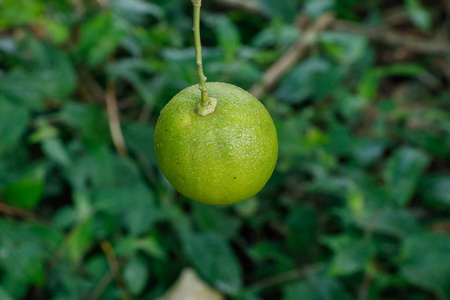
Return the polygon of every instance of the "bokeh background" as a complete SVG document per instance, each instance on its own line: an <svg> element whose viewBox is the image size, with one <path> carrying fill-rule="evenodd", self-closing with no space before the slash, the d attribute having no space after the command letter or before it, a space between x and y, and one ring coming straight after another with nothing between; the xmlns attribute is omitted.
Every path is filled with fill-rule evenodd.
<svg viewBox="0 0 450 300"><path fill-rule="evenodd" d="M230 82L250 91L262 101L274 118L279 136L279 159L275 172L265 188L254 198L230 207L215 207L195 203L179 195L164 178L156 163L153 145L154 127L161 109L179 90L196 83L192 28L192 8L190 0L1 0L0 5L0 299L73 300L86 299L188 299L189 289L203 282L211 288L190 299L285 300L403 299L414 300L450 300L450 1L412 0L399 1L317 0L203 0L202 33L205 70L208 80ZM191 281L184 285L175 283L183 271Z"/></svg>

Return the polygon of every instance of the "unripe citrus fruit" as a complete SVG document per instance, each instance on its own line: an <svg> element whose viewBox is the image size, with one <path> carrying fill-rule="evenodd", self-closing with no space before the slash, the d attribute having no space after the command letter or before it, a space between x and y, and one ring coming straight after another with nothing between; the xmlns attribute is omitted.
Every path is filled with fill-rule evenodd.
<svg viewBox="0 0 450 300"><path fill-rule="evenodd" d="M262 189L270 177L276 164L278 152L277 133L273 122L268 112L263 105L249 93L233 85L222 83L207 83L206 86L210 97L217 99L217 106L215 112L207 116L200 116L194 112L201 96L198 85L191 86L178 93L162 110L156 126L155 137L155 145L157 160L164 174L171 184L182 194L188 198L207 204L220 205L232 204L250 198Z"/></svg>

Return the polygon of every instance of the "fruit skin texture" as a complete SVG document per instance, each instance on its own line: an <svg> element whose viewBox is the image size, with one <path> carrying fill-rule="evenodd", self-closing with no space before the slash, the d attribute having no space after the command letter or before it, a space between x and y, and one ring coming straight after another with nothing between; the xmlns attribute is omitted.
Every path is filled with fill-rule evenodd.
<svg viewBox="0 0 450 300"><path fill-rule="evenodd" d="M162 110L156 126L155 135L155 149L158 162L164 174L170 183L182 194L188 198L202 203L216 205L228 205L250 198L262 189L272 174L276 164L278 153L277 133L273 122L268 112L260 101L244 90L236 86L224 83L206 83L209 95L217 99L218 103L216 110L213 114L204 117L197 115L194 111L200 99L200 92L197 85L186 88L176 95Z"/></svg>

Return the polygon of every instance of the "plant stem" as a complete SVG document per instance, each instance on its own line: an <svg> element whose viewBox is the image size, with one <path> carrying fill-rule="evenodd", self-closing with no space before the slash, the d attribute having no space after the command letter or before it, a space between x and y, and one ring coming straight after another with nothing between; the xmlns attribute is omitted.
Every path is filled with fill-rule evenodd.
<svg viewBox="0 0 450 300"><path fill-rule="evenodd" d="M201 98L194 112L202 116L206 116L212 114L215 110L217 106L217 100L213 98L208 96L208 92L206 86L206 78L203 72L202 53L201 41L200 34L200 18L201 4L202 0L191 0L194 8L194 13L193 17L194 21L193 32L194 30L195 48L197 69L197 73L199 80L199 88L201 92Z"/></svg>
<svg viewBox="0 0 450 300"><path fill-rule="evenodd" d="M207 79L203 73L202 56L202 49L200 33L200 21L201 1L192 0L194 8L194 27L193 27L195 43L195 49L197 69L197 73L199 80L199 87L201 91L201 101L205 104L208 98L208 94L205 83Z"/></svg>

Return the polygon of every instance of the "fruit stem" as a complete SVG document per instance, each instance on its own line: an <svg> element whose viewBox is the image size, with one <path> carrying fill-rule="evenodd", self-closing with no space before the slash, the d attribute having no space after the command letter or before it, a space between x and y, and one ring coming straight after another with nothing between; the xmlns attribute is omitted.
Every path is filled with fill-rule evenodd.
<svg viewBox="0 0 450 300"><path fill-rule="evenodd" d="M200 34L200 16L201 6L202 0L191 0L194 8L194 15L193 17L194 21L193 32L194 30L195 48L197 69L197 73L199 80L199 88L201 92L201 98L194 112L201 116L206 116L212 114L215 110L217 106L217 100L214 98L208 96L208 92L206 86L206 78L203 72L202 55L202 50Z"/></svg>

